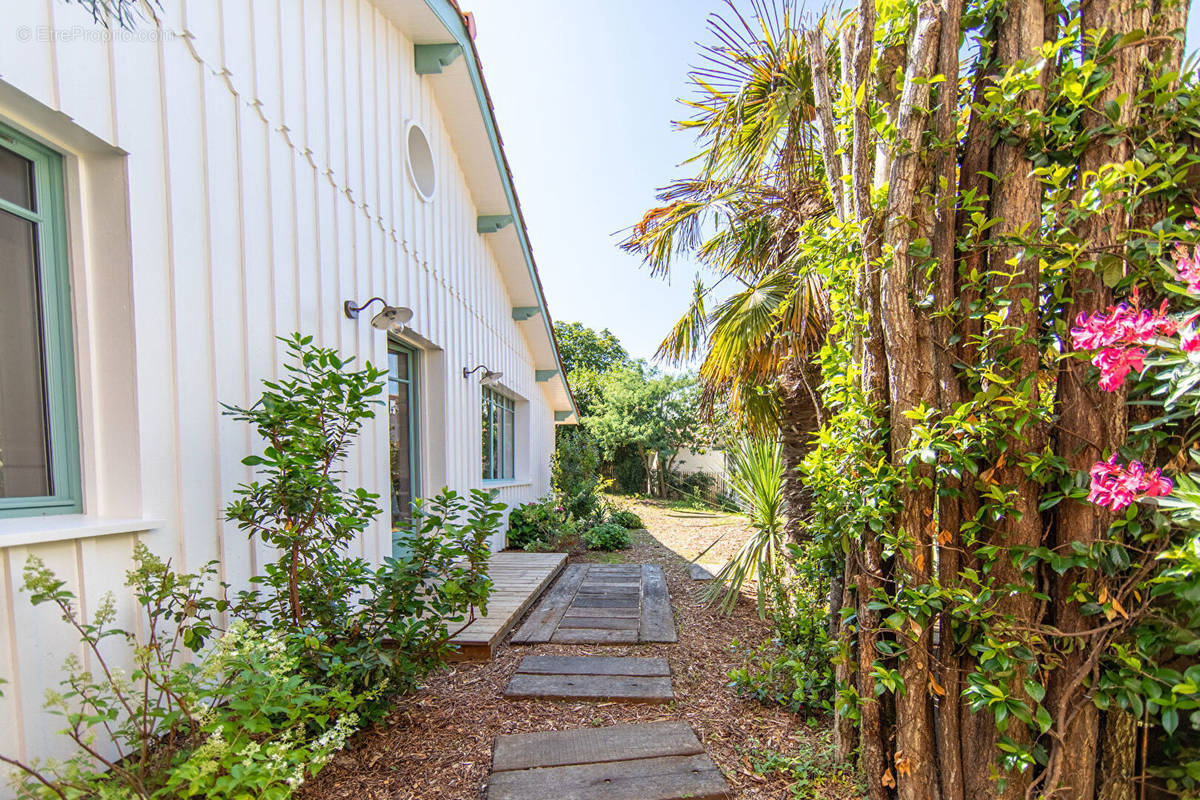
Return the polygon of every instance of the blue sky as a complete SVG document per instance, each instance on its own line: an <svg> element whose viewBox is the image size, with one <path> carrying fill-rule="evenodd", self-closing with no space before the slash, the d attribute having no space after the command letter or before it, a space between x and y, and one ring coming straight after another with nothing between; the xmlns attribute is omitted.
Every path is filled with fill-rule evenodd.
<svg viewBox="0 0 1200 800"><path fill-rule="evenodd" d="M680 164L695 153L692 135L674 130L670 122L688 113L676 100L688 93L687 72L698 60L699 44L712 41L705 24L709 13L725 8L721 0L460 0L460 6L476 15L478 47L552 316L557 320L580 321L594 328L611 328L634 356L650 358L666 330L685 309L695 268L678 270L669 283L651 278L638 259L618 249L619 233L654 204L654 190L689 171ZM1195 4L1188 28L1189 52L1200 42L1200 4Z"/></svg>

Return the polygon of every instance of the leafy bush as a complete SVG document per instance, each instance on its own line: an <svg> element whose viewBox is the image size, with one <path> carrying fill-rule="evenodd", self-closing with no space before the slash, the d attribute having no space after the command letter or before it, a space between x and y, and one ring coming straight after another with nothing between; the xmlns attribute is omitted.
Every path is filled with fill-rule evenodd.
<svg viewBox="0 0 1200 800"><path fill-rule="evenodd" d="M142 635L110 626L116 615L112 594L105 596L90 622L75 612L75 597L39 559L31 555L24 570L24 587L34 605L53 603L79 635L93 667L87 669L74 654L66 659L61 691L48 694L46 710L65 719L64 733L79 749L63 762L24 762L0 755L1 760L18 768L17 789L22 800L57 798L145 798L232 797L285 798L309 776L315 774L358 726L360 698L340 689L322 687L301 677L281 635L259 632L239 621L210 648L203 648L216 629L215 615L228 607L224 598L207 594L215 575L214 563L195 574L177 574L139 542L126 580L144 613ZM134 669L128 674L111 664L111 639L120 642L132 653ZM198 654L190 662L182 657L188 649Z"/></svg>
<svg viewBox="0 0 1200 800"><path fill-rule="evenodd" d="M612 513L609 519L610 522L619 525L624 528L631 530L643 529L645 526L641 519L635 512L628 510L619 510Z"/></svg>
<svg viewBox="0 0 1200 800"><path fill-rule="evenodd" d="M366 560L346 555L347 546L378 516L377 494L341 486L339 467L364 422L372 418L382 390L382 372L369 364L360 371L331 350L313 346L311 338L296 334L284 340L290 357L285 380L265 382L261 399L248 408L226 407L230 415L254 425L267 444L263 456L249 456L243 462L258 469L257 480L239 487L225 514L244 530L275 548L279 560L265 566L265 575L253 578L255 588L240 595L237 612L261 630L282 629L303 673L311 679L373 696L362 712L372 718L386 711L387 695L407 690L445 659L451 637L484 606L491 586L486 572L490 538L499 531L502 507L486 492L476 490L468 500L447 489L430 501L416 503L410 525L392 533L400 556L374 569Z"/></svg>
<svg viewBox="0 0 1200 800"><path fill-rule="evenodd" d="M236 499L226 507L226 518L279 553L277 562L265 565L265 576L255 580L264 587L260 611L286 619L293 630L309 623L326 628L345 616L352 596L347 580L353 580L342 553L379 513L378 496L363 489L345 489L337 478L352 441L366 421L373 418L382 393L384 372L368 363L364 370L348 370L354 359L342 359L334 350L312 346L312 336L281 337L291 360L284 365L288 378L265 382L261 398L247 409L226 405L226 414L253 425L266 444L263 454L245 457L242 463L256 468L258 479L235 488Z"/></svg>
<svg viewBox="0 0 1200 800"><path fill-rule="evenodd" d="M451 638L476 618L476 609L485 614L492 583L486 571L491 539L499 530L503 507L489 491L473 490L469 499L445 488L437 497L415 502L411 525L394 533L400 555L373 569L362 559L342 558L328 566L342 571L342 582L356 602L347 602L343 614L323 625L309 625L294 631L288 640L304 674L372 698L362 709L363 717L374 720L388 711L388 697L413 689L425 675L443 665L452 649Z"/></svg>
<svg viewBox="0 0 1200 800"><path fill-rule="evenodd" d="M731 685L737 693L765 703L778 704L795 713L812 713L831 712L835 682L833 664L836 648L829 635L827 609L821 604L820 583L811 589L806 581L797 578L786 587L777 581L771 594L770 619L776 637L745 653L743 666L730 672ZM797 565L811 564L811 560L794 545L790 560Z"/></svg>
<svg viewBox="0 0 1200 800"><path fill-rule="evenodd" d="M559 434L552 466L552 481L559 504L568 518L579 520L595 519L601 510L601 493L608 483L599 476L600 452L595 442L584 431L564 431Z"/></svg>
<svg viewBox="0 0 1200 800"><path fill-rule="evenodd" d="M583 532L581 539L589 550L601 550L608 551L627 548L630 544L630 537L628 531L619 524L609 522L596 525Z"/></svg>
<svg viewBox="0 0 1200 800"><path fill-rule="evenodd" d="M514 548L533 549L548 544L558 527L558 515L552 500L543 500L519 506L511 512L508 519L508 545Z"/></svg>

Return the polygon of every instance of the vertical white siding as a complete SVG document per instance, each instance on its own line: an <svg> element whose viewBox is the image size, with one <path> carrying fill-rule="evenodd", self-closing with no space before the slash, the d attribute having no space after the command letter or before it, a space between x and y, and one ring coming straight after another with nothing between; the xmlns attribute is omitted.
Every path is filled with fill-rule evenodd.
<svg viewBox="0 0 1200 800"><path fill-rule="evenodd" d="M0 0L8 29L25 25L35 35L0 47L0 82L26 95L10 109L0 98L0 119L23 127L68 154L68 181L78 181L98 148L124 157L128 197L132 331L136 376L129 473L137 479L141 508L124 512L166 521L145 539L154 550L188 569L218 558L224 579L241 585L267 556L222 519L221 508L250 473L239 461L256 443L246 427L220 415L219 402L251 403L262 379L277 375L282 349L273 338L298 330L363 361L386 363L386 340L364 317L352 322L341 315L341 301L379 295L415 310L411 330L429 346L422 355L421 491L428 495L445 484L462 491L481 485L478 382L461 378L461 369L483 363L504 373L504 388L522 399L527 425L525 476L499 491L506 504L528 501L549 491L548 464L553 445L552 412L535 380L530 350L510 315L511 303L490 247L474 228L477 212L427 80L414 74L411 43L366 0L197 0L164 2L162 35L58 39L37 33L53 28L95 30L88 14L60 0ZM0 676L8 679L1 711L0 750L27 758L62 752L51 734L58 724L41 712L42 692L57 682L57 665L78 646L50 610L32 608L18 590L26 557L36 553L72 583L88 613L106 590L117 594L125 623L135 612L121 585L135 537L133 533L17 547L0 542ZM349 458L347 481L387 494L387 420L381 413ZM435 200L423 203L408 180L403 154L405 124L416 120L430 137L439 179ZM357 551L376 560L389 551L389 530L382 520L362 538ZM85 512L115 507L117 488L93 475ZM74 285L75 324L82 339L100 323L89 315L83 285ZM105 396L80 396L84 410L104 405ZM99 266L85 262L72 267L88 275ZM79 147L80 133L97 147Z"/></svg>

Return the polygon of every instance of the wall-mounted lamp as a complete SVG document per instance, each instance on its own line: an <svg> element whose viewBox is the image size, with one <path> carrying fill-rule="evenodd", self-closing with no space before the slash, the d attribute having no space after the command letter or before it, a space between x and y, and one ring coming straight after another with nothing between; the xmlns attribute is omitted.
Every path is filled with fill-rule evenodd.
<svg viewBox="0 0 1200 800"><path fill-rule="evenodd" d="M361 305L356 305L353 300L346 300L343 307L346 317L350 319L357 319L360 311L377 301L384 304L382 308L371 320L371 325L377 329L399 333L403 328L413 317L413 311L406 307L388 305L382 297L373 297Z"/></svg>
<svg viewBox="0 0 1200 800"><path fill-rule="evenodd" d="M464 379L468 377L479 370L484 370L480 378L480 384L487 386L494 386L502 376L502 373L498 371L493 371L481 364L470 370L464 367L462 371Z"/></svg>

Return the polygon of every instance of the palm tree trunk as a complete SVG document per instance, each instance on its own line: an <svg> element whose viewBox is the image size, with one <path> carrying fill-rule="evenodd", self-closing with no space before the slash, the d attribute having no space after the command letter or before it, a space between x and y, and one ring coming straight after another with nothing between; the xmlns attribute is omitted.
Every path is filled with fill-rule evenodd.
<svg viewBox="0 0 1200 800"><path fill-rule="evenodd" d="M785 532L793 542L802 539L801 524L811 502L811 494L805 484L800 469L804 458L813 446L813 435L819 428L824 415L816 390L819 368L792 360L784 370L777 382L780 405L779 424L781 439L781 452L785 467L784 488L784 510L786 518Z"/></svg>

